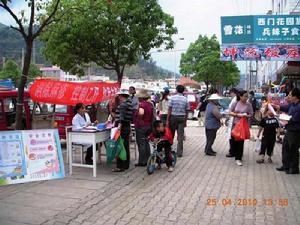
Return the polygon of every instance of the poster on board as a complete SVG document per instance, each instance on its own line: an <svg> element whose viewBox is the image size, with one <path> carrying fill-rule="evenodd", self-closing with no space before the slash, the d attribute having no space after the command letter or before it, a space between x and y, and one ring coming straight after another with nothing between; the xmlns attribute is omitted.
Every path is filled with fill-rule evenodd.
<svg viewBox="0 0 300 225"><path fill-rule="evenodd" d="M62 153L58 133L58 131L53 129L48 129L42 130L10 131L0 132L1 139L0 144L0 185L30 182L62 178L65 177Z"/></svg>
<svg viewBox="0 0 300 225"><path fill-rule="evenodd" d="M17 176L21 176L26 174L26 168L25 157L23 149L22 134L20 131L15 131L11 132L1 132L0 139L0 174L1 178L4 178Z"/></svg>

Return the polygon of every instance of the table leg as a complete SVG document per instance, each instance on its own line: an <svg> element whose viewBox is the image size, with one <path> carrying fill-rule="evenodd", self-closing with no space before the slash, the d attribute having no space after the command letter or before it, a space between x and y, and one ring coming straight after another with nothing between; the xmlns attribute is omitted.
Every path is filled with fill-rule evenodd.
<svg viewBox="0 0 300 225"><path fill-rule="evenodd" d="M67 144L67 148L69 160L69 174L72 175L72 158L73 160L72 152L73 154L72 149L72 141L70 137L71 136L69 133L67 139L68 139Z"/></svg>
<svg viewBox="0 0 300 225"><path fill-rule="evenodd" d="M96 144L97 143L93 142L93 148L92 146L93 150L93 177L96 177L97 175L97 170L96 165L97 167L96 162L97 162L96 149Z"/></svg>

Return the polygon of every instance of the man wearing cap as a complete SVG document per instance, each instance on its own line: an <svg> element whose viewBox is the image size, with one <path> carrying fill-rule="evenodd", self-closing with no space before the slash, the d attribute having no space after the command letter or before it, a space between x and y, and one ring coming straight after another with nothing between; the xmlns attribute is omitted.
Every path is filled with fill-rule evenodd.
<svg viewBox="0 0 300 225"><path fill-rule="evenodd" d="M222 116L218 108L218 101L222 98L217 94L213 94L208 98L208 102L205 113L205 129L206 139L205 154L211 156L215 156L217 152L213 151L212 146L215 140L218 129L221 127L221 120Z"/></svg>
<svg viewBox="0 0 300 225"><path fill-rule="evenodd" d="M117 93L118 95L119 101L120 103L116 110L115 115L116 113L115 117L116 125L120 128L121 134L121 136L124 142L124 146L126 151L126 160L124 161L118 158L117 161L117 166L111 171L116 172L121 172L129 168L130 160L129 141L129 137L131 129L130 128L130 124L132 120L133 114L132 103L130 97L129 99L129 94L128 90L122 89Z"/></svg>
<svg viewBox="0 0 300 225"><path fill-rule="evenodd" d="M171 97L169 103L169 107L166 125L170 127L172 131L173 135L175 135L175 131L177 130L178 139L177 150L177 156L182 158L183 152L184 128L186 126L187 116L189 106L187 98L183 95L184 89L185 89L183 85L178 85L177 88L176 86L177 94Z"/></svg>

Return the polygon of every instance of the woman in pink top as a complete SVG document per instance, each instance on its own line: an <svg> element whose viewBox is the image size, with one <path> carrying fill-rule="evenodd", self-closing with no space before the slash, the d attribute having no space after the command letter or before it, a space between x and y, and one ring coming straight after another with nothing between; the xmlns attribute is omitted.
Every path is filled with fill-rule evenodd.
<svg viewBox="0 0 300 225"><path fill-rule="evenodd" d="M247 117L249 122L253 114L253 110L252 106L248 101L247 103L248 98L248 94L247 91L243 90L242 92L241 90L237 96L237 103L232 105L230 109L230 115L234 117L233 126L243 117ZM232 149L235 157L236 163L237 165L242 166L242 161L244 145L244 140L240 141L235 140L232 136Z"/></svg>

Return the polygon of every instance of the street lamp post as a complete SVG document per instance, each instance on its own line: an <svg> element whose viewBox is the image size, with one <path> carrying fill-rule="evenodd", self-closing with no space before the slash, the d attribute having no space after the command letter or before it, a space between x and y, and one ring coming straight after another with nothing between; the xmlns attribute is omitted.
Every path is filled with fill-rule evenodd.
<svg viewBox="0 0 300 225"><path fill-rule="evenodd" d="M183 39L185 38L182 37L178 38L178 39L174 41L174 55L175 53L174 60L175 58L174 62L175 66L174 64L174 88L176 88L176 71L177 67L176 52L176 47L177 41L185 40Z"/></svg>

